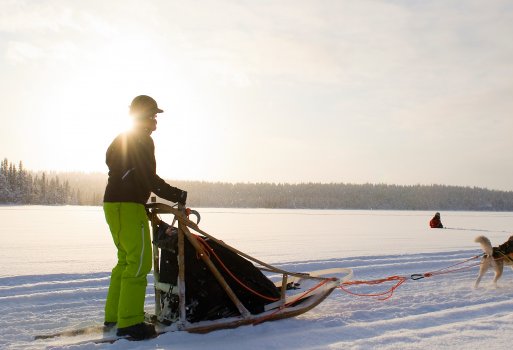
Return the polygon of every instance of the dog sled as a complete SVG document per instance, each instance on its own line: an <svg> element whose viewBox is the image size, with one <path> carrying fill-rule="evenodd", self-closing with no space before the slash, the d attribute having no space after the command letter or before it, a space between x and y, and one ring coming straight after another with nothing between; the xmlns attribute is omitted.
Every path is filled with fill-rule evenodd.
<svg viewBox="0 0 513 350"><path fill-rule="evenodd" d="M196 223L189 219L191 210L180 207L174 207L161 203L149 203L146 207L151 226L153 247L155 302L154 320L168 326L167 329L197 333L204 333L216 330L294 317L310 310L326 299L341 282L351 278L352 270L344 268L338 268L305 273L289 272L265 263L238 250L221 241L199 228L200 216L196 211L192 211L197 217ZM171 225L160 218L166 214L171 215Z"/></svg>

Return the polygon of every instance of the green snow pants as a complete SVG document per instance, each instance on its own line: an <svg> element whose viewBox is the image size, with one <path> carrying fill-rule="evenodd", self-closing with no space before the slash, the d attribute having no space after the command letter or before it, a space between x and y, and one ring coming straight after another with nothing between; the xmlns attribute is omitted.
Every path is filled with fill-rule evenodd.
<svg viewBox="0 0 513 350"><path fill-rule="evenodd" d="M152 266L152 251L148 220L143 204L124 202L109 203L105 202L103 206L106 220L109 226L114 243L117 248L117 265L113 268L105 308L105 322L117 322L117 327L122 328L144 322L144 305L147 282L147 275L150 271Z"/></svg>

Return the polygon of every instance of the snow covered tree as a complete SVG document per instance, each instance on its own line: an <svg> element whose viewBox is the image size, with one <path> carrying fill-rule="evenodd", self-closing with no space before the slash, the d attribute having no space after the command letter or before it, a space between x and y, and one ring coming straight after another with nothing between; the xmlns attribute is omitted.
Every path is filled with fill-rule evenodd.
<svg viewBox="0 0 513 350"><path fill-rule="evenodd" d="M7 179L3 171L0 170L0 203L8 203L11 196L8 186Z"/></svg>
<svg viewBox="0 0 513 350"><path fill-rule="evenodd" d="M39 194L38 203L41 204L48 204L48 201L47 196L48 198L47 191L48 184L47 182L46 175L43 171L41 178L37 184L36 185L39 190Z"/></svg>

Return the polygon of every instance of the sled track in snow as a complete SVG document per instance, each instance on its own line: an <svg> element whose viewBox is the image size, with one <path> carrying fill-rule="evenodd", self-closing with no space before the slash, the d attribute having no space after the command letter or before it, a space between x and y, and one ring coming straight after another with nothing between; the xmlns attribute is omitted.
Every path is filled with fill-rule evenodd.
<svg viewBox="0 0 513 350"><path fill-rule="evenodd" d="M314 309L296 318L265 324L215 332L205 335L190 335L179 333L166 334L158 338L160 344L175 344L181 340L191 346L185 349L194 349L194 338L198 343L198 349L208 341L210 349L224 348L227 336L239 340L244 337L244 349L278 348L311 349L366 349L371 348L390 349L423 347L425 342L431 346L436 343L438 348L458 348L451 341L457 336L475 337L473 344L481 344L480 333L487 334L487 342L501 324L513 324L513 272L507 267L499 283L503 288L493 289L490 284L493 274L487 274L480 289L476 290L472 288L477 272L477 267L473 270L414 281L410 280L398 289L392 298L386 301L353 296L337 290L326 300ZM1 349L41 349L51 345L58 349L66 347L63 341L33 341L34 335L87 326L102 322L104 300L107 290L109 273L92 274L63 274L5 277L0 279L0 343ZM366 256L312 261L299 261L276 265L281 268L297 271L317 270L335 267L353 267L354 280L376 279L394 275L408 275L436 270L462 261L481 252L477 250L467 250L401 255ZM150 277L146 305L148 312L153 309L153 295ZM360 287L360 292L373 292L387 288L381 285ZM138 344L123 344L125 348L138 348ZM72 349L88 348L84 345Z"/></svg>

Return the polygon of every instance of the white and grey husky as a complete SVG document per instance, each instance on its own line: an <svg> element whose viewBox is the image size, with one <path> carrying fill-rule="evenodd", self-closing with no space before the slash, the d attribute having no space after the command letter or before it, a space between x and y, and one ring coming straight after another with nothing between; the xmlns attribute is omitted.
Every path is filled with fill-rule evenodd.
<svg viewBox="0 0 513 350"><path fill-rule="evenodd" d="M481 246L485 254L482 258L478 277L475 283L474 287L477 288L483 276L491 265L494 268L495 274L493 281L494 286L497 286L498 279L502 276L503 270L505 265L513 267L513 235L503 244L497 247L493 247L489 239L484 236L479 236L475 238L475 242L480 243Z"/></svg>

